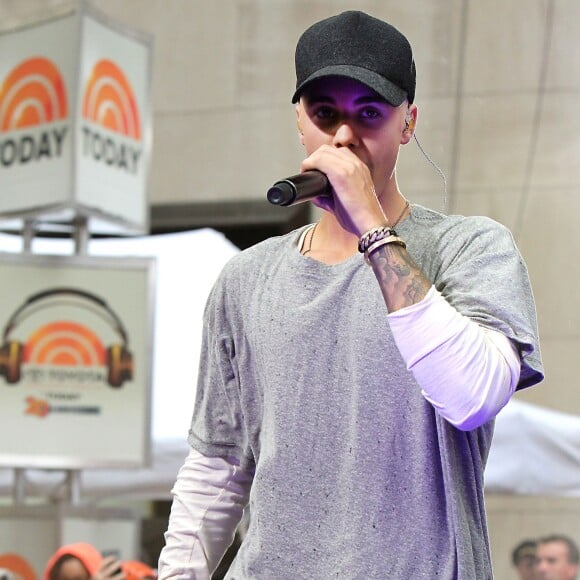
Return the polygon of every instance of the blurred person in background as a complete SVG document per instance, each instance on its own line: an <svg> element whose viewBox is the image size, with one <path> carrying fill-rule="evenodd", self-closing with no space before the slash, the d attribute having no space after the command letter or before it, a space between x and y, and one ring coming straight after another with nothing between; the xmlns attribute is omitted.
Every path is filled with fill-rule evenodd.
<svg viewBox="0 0 580 580"><path fill-rule="evenodd" d="M62 546L51 556L46 565L44 572L44 580L125 580L125 575L121 568L121 563L113 554L105 557L91 544L79 542Z"/></svg>
<svg viewBox="0 0 580 580"><path fill-rule="evenodd" d="M578 577L579 565L579 550L577 544L569 537L558 533L538 539L537 543L536 554L536 578L539 580L574 580Z"/></svg>
<svg viewBox="0 0 580 580"><path fill-rule="evenodd" d="M0 568L0 580L18 580L15 574L13 574L10 570L2 568Z"/></svg>
<svg viewBox="0 0 580 580"><path fill-rule="evenodd" d="M125 575L125 580L156 580L157 574L155 570L143 562L134 560L122 561L121 566L122 570Z"/></svg>
<svg viewBox="0 0 580 580"><path fill-rule="evenodd" d="M536 557L536 540L527 539L520 542L512 551L512 563L517 572L519 580L536 580L537 578L535 571Z"/></svg>
<svg viewBox="0 0 580 580"><path fill-rule="evenodd" d="M37 575L34 569L27 559L17 553L10 552L0 554L0 574L3 574L7 580L37 580ZM0 580L4 580L2 576L0 576Z"/></svg>

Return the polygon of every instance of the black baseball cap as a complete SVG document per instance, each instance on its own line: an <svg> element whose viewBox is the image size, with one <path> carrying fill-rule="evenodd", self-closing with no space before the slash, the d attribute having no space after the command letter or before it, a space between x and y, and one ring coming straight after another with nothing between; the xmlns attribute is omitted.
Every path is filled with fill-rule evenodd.
<svg viewBox="0 0 580 580"><path fill-rule="evenodd" d="M410 44L404 35L391 25L360 11L346 11L313 24L302 35L297 43L295 55L296 80L296 90L292 98L293 103L297 102L306 86L314 80L331 76L347 77L363 83L377 93L393 106L399 106L406 98L411 104L415 96L416 72Z"/></svg>

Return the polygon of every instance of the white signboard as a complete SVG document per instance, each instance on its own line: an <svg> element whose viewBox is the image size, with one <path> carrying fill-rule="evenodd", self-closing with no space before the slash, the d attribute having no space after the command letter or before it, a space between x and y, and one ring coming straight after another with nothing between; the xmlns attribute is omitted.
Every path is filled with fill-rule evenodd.
<svg viewBox="0 0 580 580"><path fill-rule="evenodd" d="M149 36L132 31L105 17L84 2L79 2L74 10L53 19L0 34L0 220L34 216L46 222L69 221L79 215L89 217L89 230L96 232L143 233L148 229L147 177L151 137L151 113L150 106L152 42Z"/></svg>
<svg viewBox="0 0 580 580"><path fill-rule="evenodd" d="M3 330L0 350L0 422L4 436L0 450L0 465L16 467L35 467L64 469L88 467L142 467L150 462L151 421L150 417L154 260L146 258L108 258L63 256L5 255L0 258L0 326Z"/></svg>

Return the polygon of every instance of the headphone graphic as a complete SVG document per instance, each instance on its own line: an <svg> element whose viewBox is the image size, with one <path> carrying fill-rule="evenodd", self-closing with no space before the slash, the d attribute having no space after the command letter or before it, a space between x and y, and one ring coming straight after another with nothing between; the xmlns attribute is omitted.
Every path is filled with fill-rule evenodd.
<svg viewBox="0 0 580 580"><path fill-rule="evenodd" d="M36 303L53 296L70 295L81 298L97 306L99 312L88 306L84 306L102 317L115 331L121 337L122 343L109 346L106 352L106 358L108 370L107 382L113 387L120 387L124 381L133 379L133 359L128 347L128 338L127 333L120 319L104 300L89 292L75 288L65 287L59 287L45 290L30 296L12 315L6 324L3 334L3 343L0 349L0 376L4 376L9 384L16 383L20 380L24 346L21 342L10 340L9 336L16 326L29 314L43 308L43 306L31 307Z"/></svg>

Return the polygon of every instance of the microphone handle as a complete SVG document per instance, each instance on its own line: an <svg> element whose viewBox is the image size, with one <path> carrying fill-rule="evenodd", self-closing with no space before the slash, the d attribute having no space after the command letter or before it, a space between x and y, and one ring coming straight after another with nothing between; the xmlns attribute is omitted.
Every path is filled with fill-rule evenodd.
<svg viewBox="0 0 580 580"><path fill-rule="evenodd" d="M269 202L275 205L288 206L307 201L320 196L331 196L331 186L325 174L317 170L311 170L292 176L274 183L267 193L267 198Z"/></svg>

